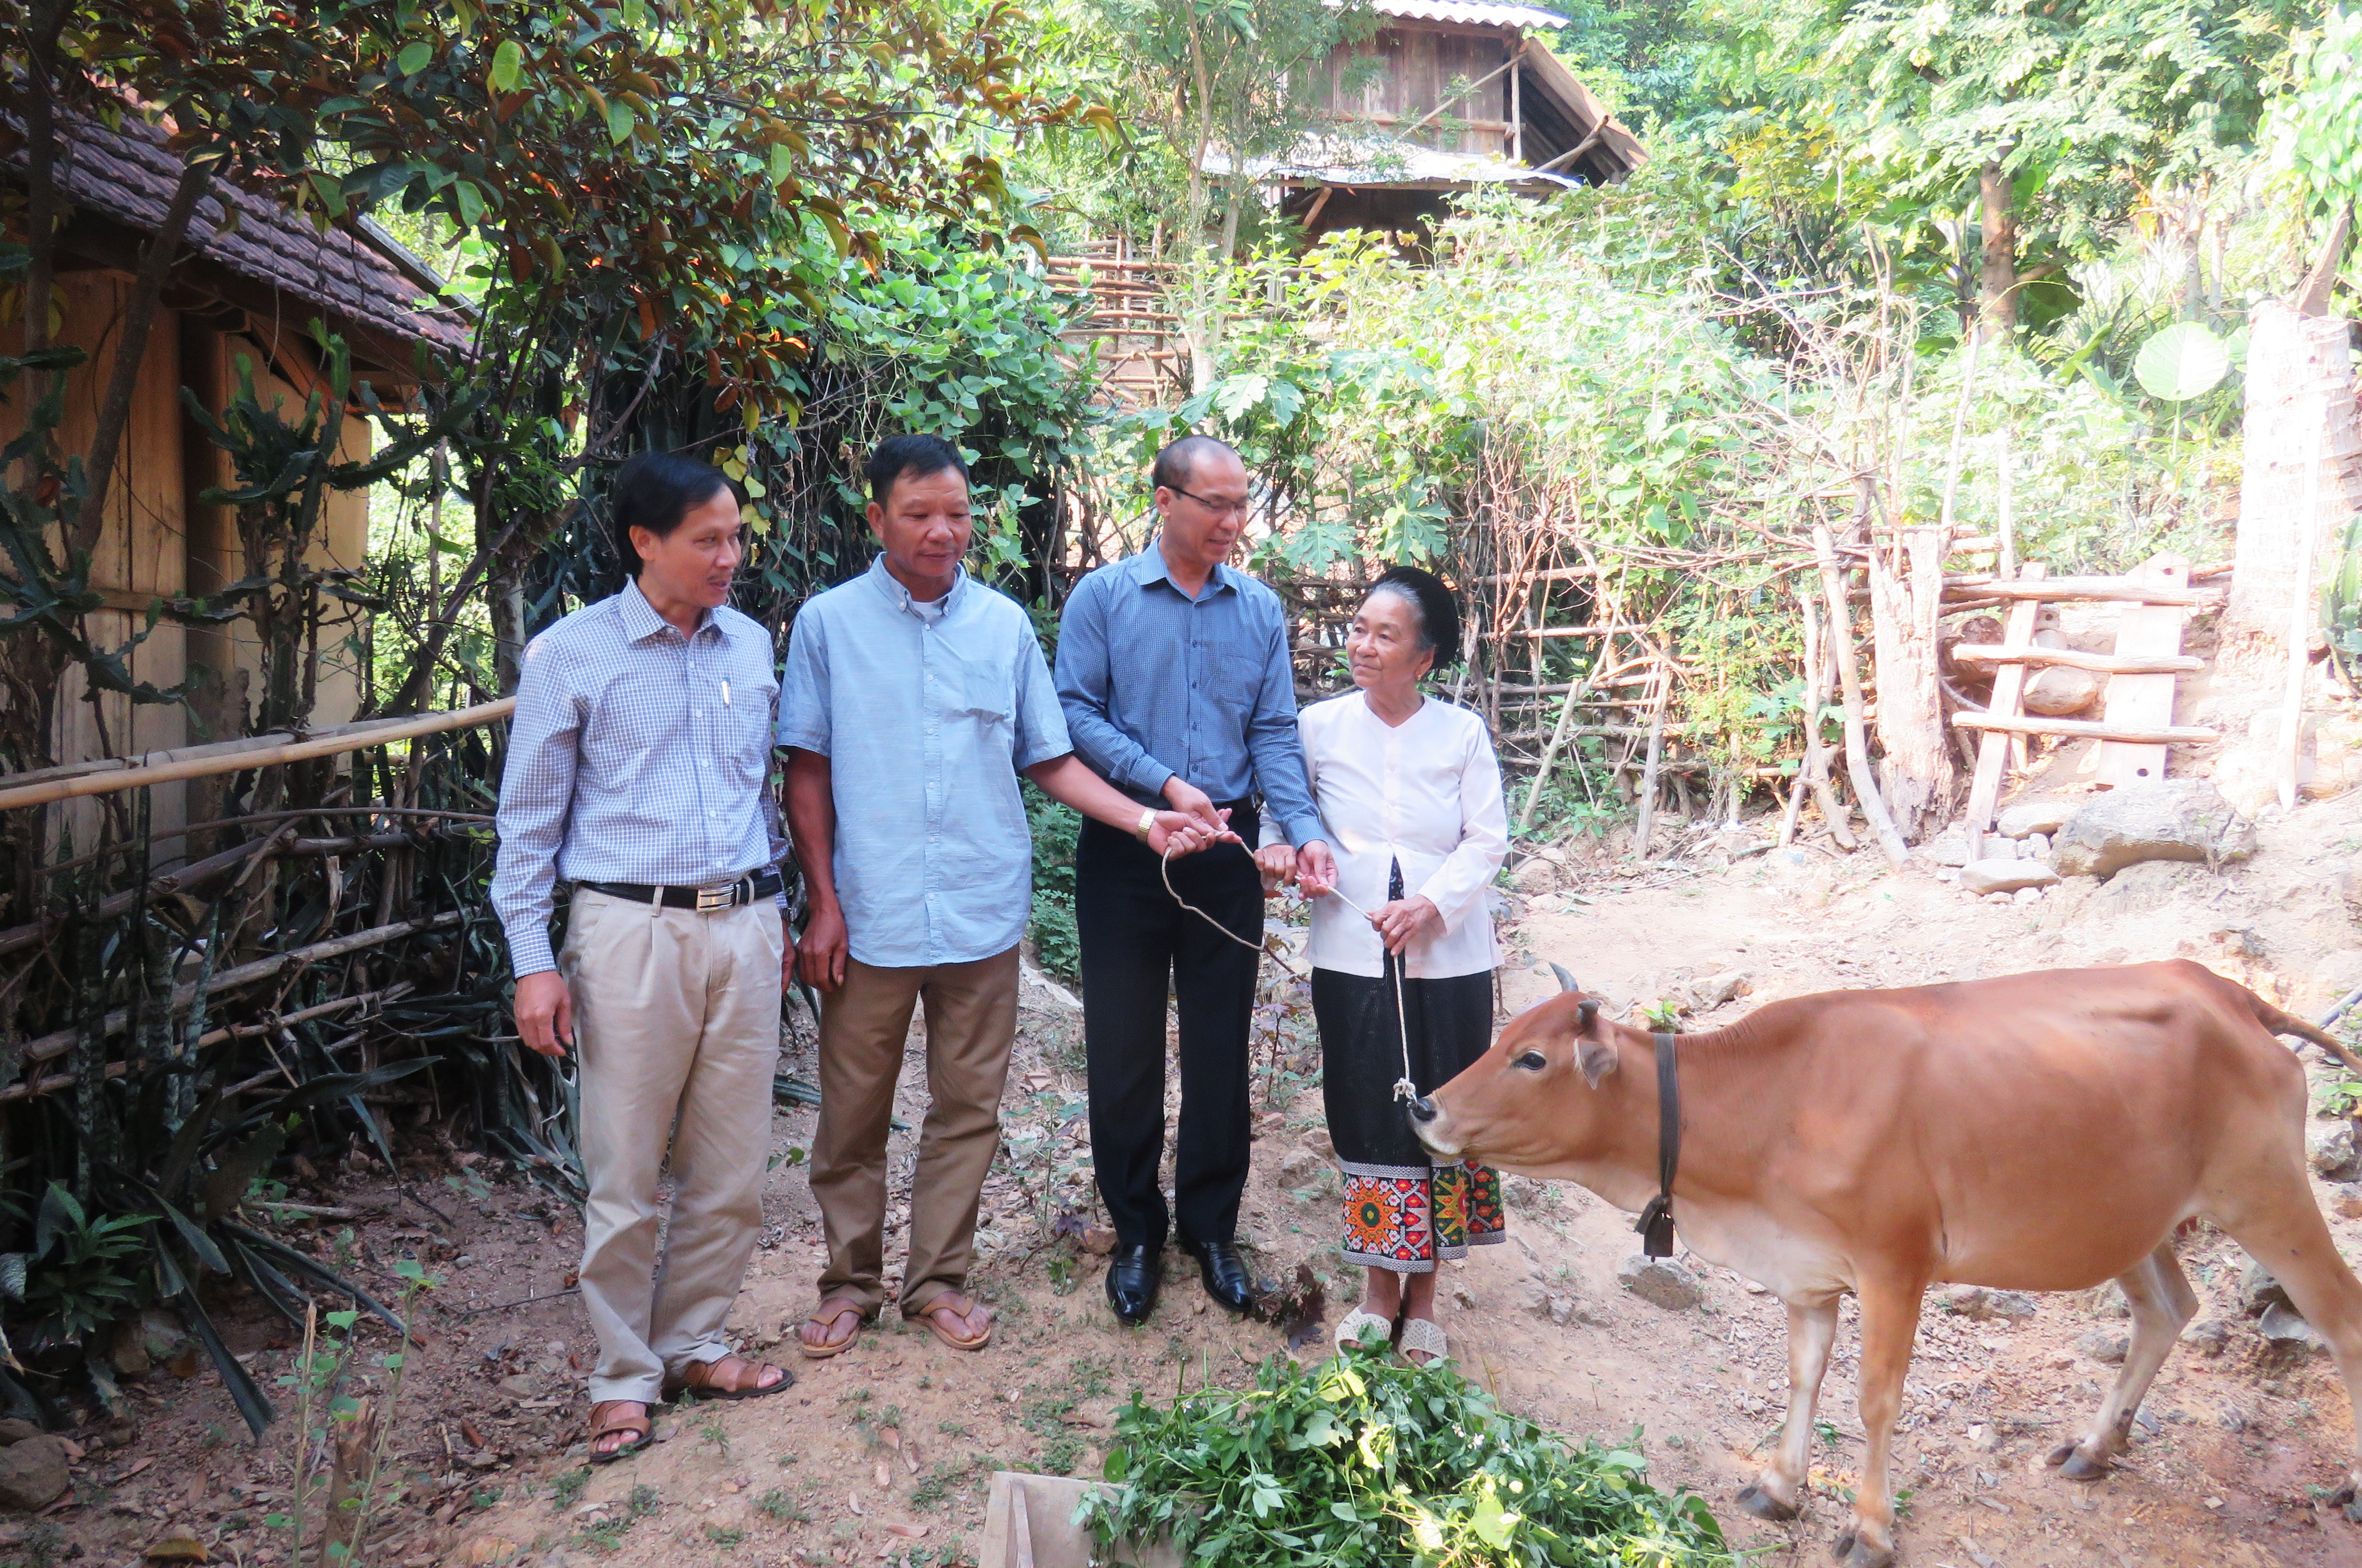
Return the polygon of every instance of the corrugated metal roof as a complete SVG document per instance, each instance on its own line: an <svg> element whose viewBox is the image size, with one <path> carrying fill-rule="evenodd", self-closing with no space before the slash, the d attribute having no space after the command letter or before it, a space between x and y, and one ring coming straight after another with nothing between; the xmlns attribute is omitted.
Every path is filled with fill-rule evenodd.
<svg viewBox="0 0 2362 1568"><path fill-rule="evenodd" d="M1568 17L1538 6L1516 4L1492 3L1488 0L1371 0L1372 9L1382 16L1402 18L1525 28L1562 27L1568 24Z"/></svg>

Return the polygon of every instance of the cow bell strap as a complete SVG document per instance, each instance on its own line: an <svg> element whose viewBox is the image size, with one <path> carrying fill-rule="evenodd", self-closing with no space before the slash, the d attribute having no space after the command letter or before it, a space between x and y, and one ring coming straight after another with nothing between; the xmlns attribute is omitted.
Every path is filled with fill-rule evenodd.
<svg viewBox="0 0 2362 1568"><path fill-rule="evenodd" d="M1660 1111L1660 1193L1647 1204L1635 1228L1642 1235L1644 1254L1652 1257L1671 1256L1675 1229L1672 1209L1673 1187L1679 1163L1681 1120L1674 1034L1658 1032L1654 1035Z"/></svg>

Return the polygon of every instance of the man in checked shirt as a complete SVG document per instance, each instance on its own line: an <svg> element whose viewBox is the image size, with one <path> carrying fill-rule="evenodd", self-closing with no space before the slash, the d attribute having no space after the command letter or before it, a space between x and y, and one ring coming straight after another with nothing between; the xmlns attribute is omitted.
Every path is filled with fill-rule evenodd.
<svg viewBox="0 0 2362 1568"><path fill-rule="evenodd" d="M742 552L739 497L721 473L685 457L645 453L623 464L609 492L618 551L635 574L621 592L567 616L531 641L524 657L498 812L500 852L491 896L513 952L518 1030L525 1046L553 1058L579 1053L580 1151L589 1188L579 1288L601 1347L591 1382L590 1460L612 1463L650 1441L649 1406L687 1388L736 1399L785 1391L791 1374L734 1355L722 1331L759 1231L787 945L775 830L765 790L778 690L767 633L725 604ZM668 1146L677 1187L661 1268L657 1255L657 1183ZM574 884L564 948L553 955L547 931L556 878Z"/></svg>

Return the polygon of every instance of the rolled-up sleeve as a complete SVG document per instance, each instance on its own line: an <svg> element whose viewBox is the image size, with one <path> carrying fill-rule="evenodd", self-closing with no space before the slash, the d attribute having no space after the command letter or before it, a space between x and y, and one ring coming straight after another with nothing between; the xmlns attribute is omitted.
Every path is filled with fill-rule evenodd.
<svg viewBox="0 0 2362 1568"><path fill-rule="evenodd" d="M1507 856L1507 842L1505 801L1496 756L1482 729L1473 726L1459 780L1459 805L1462 826L1459 843L1417 891L1433 902L1448 931L1458 931L1472 912L1485 909L1485 891Z"/></svg>
<svg viewBox="0 0 2362 1568"><path fill-rule="evenodd" d="M1159 793L1176 770L1158 761L1120 730L1109 717L1110 653L1107 627L1108 575L1103 571L1086 578L1068 601L1062 615L1056 670L1056 692L1074 750L1087 765L1115 784L1152 797Z"/></svg>
<svg viewBox="0 0 2362 1568"><path fill-rule="evenodd" d="M1248 727L1247 742L1256 780L1264 798L1266 818L1277 818L1293 847L1326 837L1312 799L1300 737L1285 612L1275 612L1266 631L1263 678L1253 703Z"/></svg>
<svg viewBox="0 0 2362 1568"><path fill-rule="evenodd" d="M547 647L529 647L520 674L516 710L512 720L496 820L499 847L490 900L510 945L513 973L520 977L557 967L548 935L557 853L562 845L579 765L582 710L562 667L562 657Z"/></svg>
<svg viewBox="0 0 2362 1568"><path fill-rule="evenodd" d="M1038 640L1029 625L1023 630L1016 658L1015 766L1020 771L1069 754L1074 748L1056 690Z"/></svg>
<svg viewBox="0 0 2362 1568"><path fill-rule="evenodd" d="M832 751L831 689L825 628L822 615L809 611L797 616L791 630L789 646L782 673L777 745L829 756Z"/></svg>

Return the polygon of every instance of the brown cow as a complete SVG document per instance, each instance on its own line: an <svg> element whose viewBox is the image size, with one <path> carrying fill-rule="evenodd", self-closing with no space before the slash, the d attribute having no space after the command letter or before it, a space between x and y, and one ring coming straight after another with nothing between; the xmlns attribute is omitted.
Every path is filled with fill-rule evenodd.
<svg viewBox="0 0 2362 1568"><path fill-rule="evenodd" d="M2362 1386L2362 1286L2338 1255L2309 1187L2303 1131L2308 1089L2299 1060L2274 1034L2301 1034L2362 1071L2362 1063L2326 1034L2192 962L2023 975L1904 989L1833 992L1774 1001L1727 1028L1678 1038L1681 1153L1672 1214L1691 1252L1765 1285L1788 1307L1791 1395L1779 1452L1738 1501L1758 1518L1794 1518L1806 1469L1815 1404L1846 1291L1860 1302L1860 1417L1868 1440L1852 1521L1836 1540L1836 1559L1852 1568L1880 1568L1893 1561L1890 1447L1925 1287L1937 1281L2036 1291L2079 1290L2115 1278L2133 1309L2130 1353L2089 1431L2048 1456L2071 1479L2103 1475L2163 1358L2197 1306L2170 1244L2179 1224L2201 1217L2224 1230L2268 1269L2334 1350L2351 1397ZM1579 1182L1618 1208L1638 1212L1657 1192L1660 1113L1652 1036L1606 1021L1569 981L1569 991L1512 1019L1485 1055L1411 1111L1419 1138L1439 1159L1473 1159L1512 1173ZM2362 1522L2356 1469L2345 1495L2348 1517Z"/></svg>

